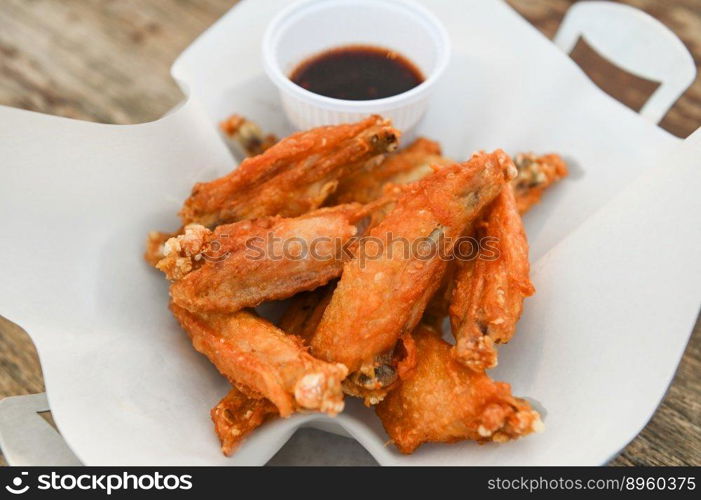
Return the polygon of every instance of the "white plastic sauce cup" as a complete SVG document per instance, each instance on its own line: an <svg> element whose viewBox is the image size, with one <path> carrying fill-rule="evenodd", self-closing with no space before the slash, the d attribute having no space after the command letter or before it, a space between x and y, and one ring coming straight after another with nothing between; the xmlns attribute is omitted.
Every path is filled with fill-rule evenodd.
<svg viewBox="0 0 701 500"><path fill-rule="evenodd" d="M295 127L299 129L356 121L372 114L379 114L392 120L395 127L402 131L410 130L420 119L426 110L431 92L447 66L450 55L450 45L446 31L436 17L424 7L408 0L304 0L286 7L270 23L263 37L263 59L265 71L279 90L286 115ZM362 101L338 99L319 95L302 88L290 80L289 75L303 61L326 50L348 45L372 45L396 51L414 63L426 78L420 85L398 95L379 99Z"/></svg>

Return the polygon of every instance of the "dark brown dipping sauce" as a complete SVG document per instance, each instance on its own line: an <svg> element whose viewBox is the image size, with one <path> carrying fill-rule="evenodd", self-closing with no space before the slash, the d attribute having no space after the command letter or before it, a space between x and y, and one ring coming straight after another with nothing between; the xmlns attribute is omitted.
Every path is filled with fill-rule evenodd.
<svg viewBox="0 0 701 500"><path fill-rule="evenodd" d="M424 81L422 73L411 61L394 51L380 47L356 45L331 49L304 61L292 72L290 79L296 84L316 94L333 98L348 100L372 100L393 96L412 89Z"/></svg>

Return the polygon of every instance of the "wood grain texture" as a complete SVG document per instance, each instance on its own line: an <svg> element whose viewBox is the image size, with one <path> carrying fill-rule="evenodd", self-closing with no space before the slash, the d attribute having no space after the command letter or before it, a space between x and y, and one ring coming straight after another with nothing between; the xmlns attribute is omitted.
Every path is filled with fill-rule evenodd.
<svg viewBox="0 0 701 500"><path fill-rule="evenodd" d="M4 0L0 5L0 104L96 122L126 124L155 120L182 99L182 95L168 73L176 56L198 35L234 4L234 0L172 0L154 1L120 0ZM616 465L701 465L701 319L697 324L674 381L656 414L643 431L611 464ZM0 397L44 391L43 380L35 349L23 330L0 316ZM658 18L680 36L694 55L697 65L701 66L701 0L678 0L666 2L651 0L626 0ZM618 73L585 47L578 47L573 55L593 79L611 93L633 107L638 107L651 88L648 84ZM701 75L662 121L662 127L683 138L701 125L701 79ZM571 0L509 0L510 4L547 36L553 36Z"/></svg>

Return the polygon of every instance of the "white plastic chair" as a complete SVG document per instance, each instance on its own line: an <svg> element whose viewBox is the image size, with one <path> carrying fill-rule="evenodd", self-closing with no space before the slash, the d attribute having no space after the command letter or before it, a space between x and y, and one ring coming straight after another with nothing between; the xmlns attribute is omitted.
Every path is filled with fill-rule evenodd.
<svg viewBox="0 0 701 500"><path fill-rule="evenodd" d="M573 50L580 36L596 51L611 62L630 73L649 80L660 82L659 86L640 110L640 115L657 124L674 103L693 82L696 75L696 68L692 56L678 37L661 23L641 10L626 5L603 1L580 2L569 8L553 42L568 55Z"/></svg>

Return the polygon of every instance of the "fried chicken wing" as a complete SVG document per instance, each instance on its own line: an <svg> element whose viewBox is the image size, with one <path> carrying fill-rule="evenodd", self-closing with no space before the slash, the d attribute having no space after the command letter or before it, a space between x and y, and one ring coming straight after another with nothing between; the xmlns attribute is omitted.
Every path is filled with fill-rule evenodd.
<svg viewBox="0 0 701 500"><path fill-rule="evenodd" d="M230 391L211 411L211 418L214 424L216 433L220 440L222 453L229 457L233 452L249 434L268 420L279 415L277 407L264 397L248 395L234 387Z"/></svg>
<svg viewBox="0 0 701 500"><path fill-rule="evenodd" d="M483 253L478 258L467 261L461 260L455 262L457 267L449 310L452 330L457 341L452 353L458 361L477 372L497 366L497 354L494 343L506 343L511 339L522 312L524 299L534 294L535 290L529 278L528 244L512 186L505 187L488 209L476 229L477 238L484 245L492 245L488 254Z"/></svg>
<svg viewBox="0 0 701 500"><path fill-rule="evenodd" d="M165 245L165 258L157 265L173 283L170 290L172 299L176 304L193 311L232 312L248 307L254 307L265 301L287 298L299 292L316 288L339 276L343 267L342 247L357 233L356 223L365 216L365 208L357 203L316 210L296 218L269 217L219 226L213 231L196 224L187 226L184 234L167 241Z"/></svg>
<svg viewBox="0 0 701 500"><path fill-rule="evenodd" d="M491 441L502 442L515 439L543 429L543 425L537 412L524 400L512 396L510 386L506 383L493 381L485 372L475 372L456 362L450 354L451 345L441 339L440 334L422 324L413 334L416 345L416 366L376 407L376 411L392 441L402 453L410 454L424 442L454 442L462 440L472 440L482 443Z"/></svg>
<svg viewBox="0 0 701 500"><path fill-rule="evenodd" d="M520 153L515 156L514 161L518 171L518 175L512 182L514 189L519 213L523 214L535 204L539 202L545 189L568 175L568 169L562 158L556 154L538 156L532 153Z"/></svg>
<svg viewBox="0 0 701 500"><path fill-rule="evenodd" d="M235 114L220 123L220 130L243 151L248 156L253 156L261 154L278 142L277 136L264 133L260 127L254 122L240 115Z"/></svg>
<svg viewBox="0 0 701 500"><path fill-rule="evenodd" d="M298 337L286 334L267 321L248 311L241 311L231 314L209 313L193 313L171 302L171 310L183 328L189 335L196 350L206 356L233 385L245 388L266 398L276 406L281 416L286 417L298 408L323 411L333 416L343 410L343 399L341 383L348 372L342 364L324 362L310 355Z"/></svg>
<svg viewBox="0 0 701 500"><path fill-rule="evenodd" d="M379 166L369 170L362 170L342 180L337 190L332 197L332 204L354 202L367 203L382 196L385 186L392 184L402 185L412 183L432 173L434 166L445 166L454 162L442 156L440 147L437 142L424 138L418 138L409 146L397 152L387 156Z"/></svg>
<svg viewBox="0 0 701 500"><path fill-rule="evenodd" d="M184 224L196 223L209 227L222 223L275 215L294 217L319 207L336 188L340 179L356 171L379 163L385 154L396 149L399 132L390 126L388 121L378 116L372 116L358 123L321 127L289 136L268 149L263 154L244 160L239 167L226 176L207 183L197 183L180 213Z"/></svg>
<svg viewBox="0 0 701 500"><path fill-rule="evenodd" d="M454 242L464 229L516 174L512 161L502 150L490 154L477 153L467 162L446 167L412 185L401 196L392 212L370 231L369 236L357 250L355 258L345 264L342 276L311 342L312 352L321 359L342 363L352 372L360 372L350 377L366 388L375 389L378 382L377 368L385 365L384 358L391 357L395 345L402 334L411 332L419 321L428 301L440 284L447 265L446 255L450 254Z"/></svg>
<svg viewBox="0 0 701 500"><path fill-rule="evenodd" d="M524 299L536 292L529 278L528 244L520 215L540 200L545 189L568 174L566 165L558 155L552 154L539 157L529 153L520 153L513 159L519 172L509 189L504 189L500 195L492 204L477 227L475 237L484 243L488 238L496 253L491 259L481 256L476 260L456 262L457 269L451 292L450 316L452 330L457 342L452 354L464 365L478 371L494 367L497 363L496 343L506 343L511 339L522 312Z"/></svg>
<svg viewBox="0 0 701 500"><path fill-rule="evenodd" d="M525 213L534 204L538 202L544 190L567 175L567 167L560 157L554 154L539 156L529 153L517 154L514 160L518 170L518 176L511 181L519 214ZM465 268L458 279L444 279L444 283L431 300L424 316L423 321L433 326L441 325L448 312L451 299L456 283L460 282L463 293L470 289L470 285L463 282L471 276L470 263L463 263L460 267ZM522 270L514 270L513 274L528 277ZM455 307L469 307L467 303L467 297L462 297L464 305ZM513 262L517 265L523 264L519 259ZM466 235L478 236L467 230ZM460 317L465 313L459 313ZM457 268L458 264L453 265Z"/></svg>

